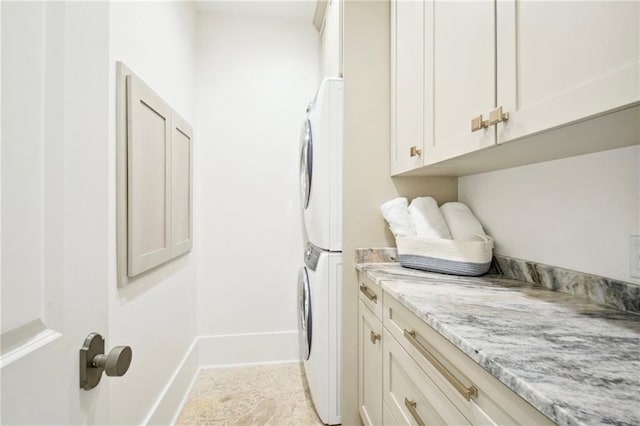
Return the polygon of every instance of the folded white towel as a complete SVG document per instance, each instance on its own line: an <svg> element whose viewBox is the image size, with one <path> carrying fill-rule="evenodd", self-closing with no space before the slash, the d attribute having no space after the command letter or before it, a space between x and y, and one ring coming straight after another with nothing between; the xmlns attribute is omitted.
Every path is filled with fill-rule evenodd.
<svg viewBox="0 0 640 426"><path fill-rule="evenodd" d="M384 218L388 223L391 231L395 237L402 236L409 236L416 235L415 229L407 208L408 202L406 198L401 197L389 201L383 204L380 209Z"/></svg>
<svg viewBox="0 0 640 426"><path fill-rule="evenodd" d="M452 239L451 233L443 215L438 206L436 201L431 197L419 197L412 200L408 208L417 235L420 237L435 239Z"/></svg>
<svg viewBox="0 0 640 426"><path fill-rule="evenodd" d="M451 234L454 240L469 241L477 239L474 234L486 235L479 220L474 216L469 207L462 203L458 202L449 202L441 206L440 209L448 225Z"/></svg>

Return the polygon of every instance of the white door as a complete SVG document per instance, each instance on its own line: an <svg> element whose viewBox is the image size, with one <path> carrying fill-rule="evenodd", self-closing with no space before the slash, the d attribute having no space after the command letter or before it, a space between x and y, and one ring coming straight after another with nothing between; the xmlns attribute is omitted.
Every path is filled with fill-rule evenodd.
<svg viewBox="0 0 640 426"><path fill-rule="evenodd" d="M105 376L97 387L89 391L81 389L79 383L79 350L88 334L95 331L107 338L107 351L112 345L107 336L107 286L116 279L109 276L111 215L108 206L109 169L108 130L108 3L52 3L2 2L0 6L2 51L1 122L1 267L2 285L1 424L108 424L107 407L108 381Z"/></svg>

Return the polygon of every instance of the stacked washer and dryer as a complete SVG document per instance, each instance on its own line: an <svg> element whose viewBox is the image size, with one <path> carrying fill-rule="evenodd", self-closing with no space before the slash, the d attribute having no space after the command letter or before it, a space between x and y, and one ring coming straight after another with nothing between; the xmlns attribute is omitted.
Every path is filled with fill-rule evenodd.
<svg viewBox="0 0 640 426"><path fill-rule="evenodd" d="M305 227L308 240L304 254L305 265L300 269L298 279L298 306L301 355L310 392L317 414L325 424L341 424L341 325L342 273L342 161L343 105L343 80L338 78L326 78L322 82L313 102L309 105L302 131L300 165L300 188Z"/></svg>

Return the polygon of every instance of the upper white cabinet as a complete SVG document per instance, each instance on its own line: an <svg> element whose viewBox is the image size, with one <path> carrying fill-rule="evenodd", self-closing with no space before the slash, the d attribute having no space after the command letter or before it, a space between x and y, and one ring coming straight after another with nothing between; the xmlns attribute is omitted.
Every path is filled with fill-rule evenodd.
<svg viewBox="0 0 640 426"><path fill-rule="evenodd" d="M192 247L193 187L192 183L193 131L187 122L179 115L157 94L138 77L122 64L118 62L117 83L117 193L118 277L119 286L126 284L130 278L138 275L189 251Z"/></svg>
<svg viewBox="0 0 640 426"><path fill-rule="evenodd" d="M391 105L391 175L411 170L423 165L424 120L426 116L424 108L425 94L431 93L430 88L425 88L425 83L430 82L430 75L425 76L425 45L424 34L425 26L424 3L420 1L391 0L391 51Z"/></svg>
<svg viewBox="0 0 640 426"><path fill-rule="evenodd" d="M495 144L495 128L487 126L472 132L471 119L482 116L482 121L486 121L486 112L493 108L495 101L495 6L493 2L485 1L437 1L426 3L424 7L433 9L433 18L425 31L432 34L433 53L428 55L429 66L433 68L433 91L430 97L434 106L432 112L426 109L425 114L433 114L433 125L424 131L430 135L425 140L425 165L434 163Z"/></svg>
<svg viewBox="0 0 640 426"><path fill-rule="evenodd" d="M639 12L640 1L555 2L551 1L498 1L497 6L498 27L497 52L498 106L502 106L509 115L509 120L498 125L498 144L548 129L573 122L637 102L640 98L639 45L640 41Z"/></svg>
<svg viewBox="0 0 640 426"><path fill-rule="evenodd" d="M546 2L512 0L467 2L449 1L415 1L391 0L391 174L463 175L637 144L640 136L640 3L636 1L622 2ZM423 81L415 81L418 73L423 75Z"/></svg>

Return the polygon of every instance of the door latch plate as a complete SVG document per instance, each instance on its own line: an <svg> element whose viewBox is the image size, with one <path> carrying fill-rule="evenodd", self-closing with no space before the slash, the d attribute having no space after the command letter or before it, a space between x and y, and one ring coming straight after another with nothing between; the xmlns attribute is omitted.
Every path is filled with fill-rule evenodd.
<svg viewBox="0 0 640 426"><path fill-rule="evenodd" d="M97 386L102 376L103 368L97 367L93 367L92 362L94 358L98 355L104 354L105 350L105 339L98 333L94 332L89 334L80 350L80 386L82 389L89 390Z"/></svg>

